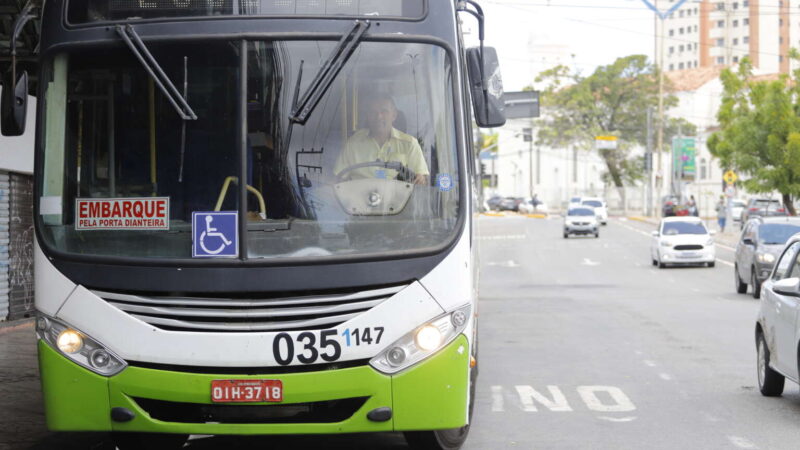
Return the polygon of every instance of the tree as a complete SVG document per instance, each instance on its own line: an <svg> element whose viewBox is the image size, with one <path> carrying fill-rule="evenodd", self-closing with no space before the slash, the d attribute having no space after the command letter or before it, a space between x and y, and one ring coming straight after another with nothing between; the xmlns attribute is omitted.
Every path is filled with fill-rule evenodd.
<svg viewBox="0 0 800 450"><path fill-rule="evenodd" d="M570 71L566 66L557 66L541 73L535 81L547 83L541 95L542 108L545 112L538 135L540 143L554 147L572 147L588 150L593 148L596 135L614 135L620 137L617 150L600 150L600 156L605 160L607 171L605 178L616 186L624 203L624 186L641 178L643 174L643 165L639 159L629 157L630 149L636 145L646 146L647 134L647 110L655 110L658 103L658 72L645 55L633 55L616 59L615 63L597 68L594 73L586 77ZM696 128L686 120L670 118L665 124L664 148L670 148L671 139L679 134L694 135ZM671 95L665 98L665 109L677 105L677 97Z"/></svg>
<svg viewBox="0 0 800 450"><path fill-rule="evenodd" d="M750 177L742 183L749 191L759 193L779 192L786 207L791 215L797 214L791 200L800 194L800 95L797 81L800 71L795 71L794 76L782 75L775 81L758 81L752 79L752 64L744 57L737 70L725 69L721 75L724 90L720 109L717 116L721 129L709 138L708 145L710 152L721 161L723 167L734 169L741 174Z"/></svg>

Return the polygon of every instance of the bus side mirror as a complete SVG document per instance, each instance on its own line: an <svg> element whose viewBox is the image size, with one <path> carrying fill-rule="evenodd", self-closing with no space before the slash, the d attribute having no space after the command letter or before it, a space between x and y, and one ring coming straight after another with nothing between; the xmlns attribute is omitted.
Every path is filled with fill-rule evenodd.
<svg viewBox="0 0 800 450"><path fill-rule="evenodd" d="M476 121L479 127L489 128L503 126L506 120L504 112L505 101L501 76L496 51L491 47L484 47L481 53L481 48L473 47L466 50L467 65L471 95L473 103Z"/></svg>
<svg viewBox="0 0 800 450"><path fill-rule="evenodd" d="M27 111L28 89L28 76L27 72L23 72L15 84L10 73L3 80L2 94L0 97L0 132L5 136L20 136L25 133Z"/></svg>

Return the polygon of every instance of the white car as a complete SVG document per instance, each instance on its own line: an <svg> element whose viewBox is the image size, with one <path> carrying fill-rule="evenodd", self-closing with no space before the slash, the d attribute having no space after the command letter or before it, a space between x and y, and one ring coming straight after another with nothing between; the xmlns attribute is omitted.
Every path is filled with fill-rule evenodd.
<svg viewBox="0 0 800 450"><path fill-rule="evenodd" d="M583 234L594 235L595 239L599 237L599 225L594 209L587 207L576 207L568 210L564 219L564 224L563 235L566 240L571 234Z"/></svg>
<svg viewBox="0 0 800 450"><path fill-rule="evenodd" d="M785 378L798 381L798 355L797 347L799 332L797 317L800 310L800 256L800 233L789 239L770 275L762 284L759 309L755 332L757 351L757 373L760 392L765 396L779 396L783 393Z"/></svg>
<svg viewBox="0 0 800 450"><path fill-rule="evenodd" d="M594 208L596 214L599 221L602 225L606 225L608 220L608 214L606 202L603 199L595 197L583 197L581 200L581 206Z"/></svg>
<svg viewBox="0 0 800 450"><path fill-rule="evenodd" d="M741 199L731 199L731 217L734 222L741 222L743 209L746 207L746 202Z"/></svg>
<svg viewBox="0 0 800 450"><path fill-rule="evenodd" d="M715 264L715 246L713 236L715 232L710 232L700 218L689 216L681 216L679 217L668 217L661 220L658 231L652 231L651 256L652 264L662 268L669 264L703 264L713 268Z"/></svg>

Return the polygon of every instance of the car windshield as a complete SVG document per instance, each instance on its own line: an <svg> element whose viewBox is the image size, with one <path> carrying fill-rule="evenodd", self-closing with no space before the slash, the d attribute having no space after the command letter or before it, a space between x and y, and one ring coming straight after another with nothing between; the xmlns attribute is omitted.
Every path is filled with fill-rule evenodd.
<svg viewBox="0 0 800 450"><path fill-rule="evenodd" d="M597 200L586 200L582 202L583 205L595 207L602 207L602 202Z"/></svg>
<svg viewBox="0 0 800 450"><path fill-rule="evenodd" d="M594 211L590 209L586 208L573 208L575 209L570 209L567 214L569 216L594 216Z"/></svg>
<svg viewBox="0 0 800 450"><path fill-rule="evenodd" d="M579 203L580 201L580 197L572 197L570 200L571 203Z"/></svg>
<svg viewBox="0 0 800 450"><path fill-rule="evenodd" d="M244 233L246 244L236 256L250 258L329 257L415 251L440 247L452 236L461 213L451 68L446 51L434 45L413 43L362 42L321 99L317 108L304 125L288 123L296 91L304 92L337 43L333 41L296 41L208 42L147 44L154 56L197 114L197 120L183 121L130 52L84 49L57 54L48 63L43 134L44 154L40 212L42 233L47 243L61 251L86 255L158 258L195 258L194 229L208 240L209 255ZM232 212L240 224L221 230L224 220L207 216L207 212ZM246 73L240 73L243 55L247 60ZM205 219L192 221L198 213Z"/></svg>
<svg viewBox="0 0 800 450"><path fill-rule="evenodd" d="M675 222L664 222L662 230L662 234L667 236L674 235L688 234L691 235L702 235L708 233L704 224L700 222L683 222L677 221Z"/></svg>
<svg viewBox="0 0 800 450"><path fill-rule="evenodd" d="M762 224L758 229L758 239L760 243L767 245L783 245L792 236L800 231L800 225L782 224Z"/></svg>

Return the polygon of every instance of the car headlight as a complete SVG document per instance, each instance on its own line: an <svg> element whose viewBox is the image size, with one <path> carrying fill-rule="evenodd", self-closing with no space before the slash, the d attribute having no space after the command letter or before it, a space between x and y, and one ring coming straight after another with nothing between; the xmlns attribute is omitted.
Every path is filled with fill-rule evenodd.
<svg viewBox="0 0 800 450"><path fill-rule="evenodd" d="M673 245L668 241L660 241L660 245L663 247L670 247Z"/></svg>
<svg viewBox="0 0 800 450"><path fill-rule="evenodd" d="M416 328L391 344L382 352L370 360L370 365L381 372L388 374L396 373L417 363L432 355L454 340L464 329L469 321L471 306L465 306L452 312L438 317Z"/></svg>
<svg viewBox="0 0 800 450"><path fill-rule="evenodd" d="M775 257L773 254L769 253L758 253L756 256L757 261L761 263L772 263L775 261Z"/></svg>
<svg viewBox="0 0 800 450"><path fill-rule="evenodd" d="M96 341L80 331L56 319L42 315L38 315L36 323L37 337L74 362L98 374L105 376L115 375L127 367L127 363Z"/></svg>

